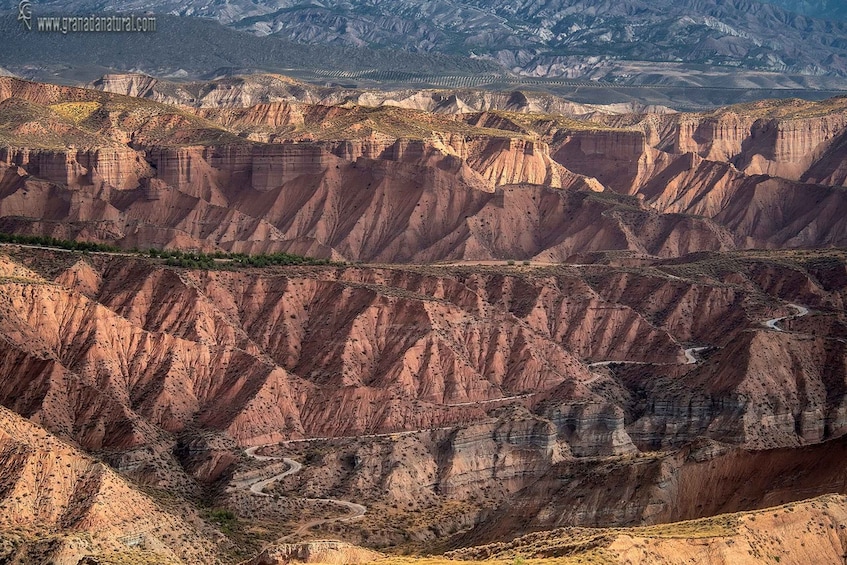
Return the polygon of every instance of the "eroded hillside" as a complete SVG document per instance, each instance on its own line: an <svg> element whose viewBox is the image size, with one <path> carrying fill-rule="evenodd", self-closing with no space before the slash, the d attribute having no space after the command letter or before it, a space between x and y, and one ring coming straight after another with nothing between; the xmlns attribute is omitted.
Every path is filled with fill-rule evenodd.
<svg viewBox="0 0 847 565"><path fill-rule="evenodd" d="M147 562L151 563L212 562L221 537L195 517L193 523L190 515L169 513L103 462L86 455L37 426L0 406L0 487L0 557L6 563L40 563L75 564L90 559L111 563Z"/></svg>
<svg viewBox="0 0 847 565"><path fill-rule="evenodd" d="M669 258L692 252L754 248L844 246L847 199L839 150L846 125L842 102L807 103L792 113L780 108L736 108L715 116L629 115L581 121L540 114L499 111L445 115L408 108L268 102L246 108L196 109L100 92L2 79L0 93L0 162L7 164L0 180L0 225L4 230L115 243L125 247L175 247L248 252L290 251L337 259L413 263L452 260L529 259L556 262L595 251L628 250ZM776 117L757 118L765 109ZM723 122L735 119L734 130Z"/></svg>
<svg viewBox="0 0 847 565"><path fill-rule="evenodd" d="M207 271L166 267L160 260L110 254L89 255L6 246L0 305L2 404L97 454L136 481L192 499L215 485L229 484L216 503L233 510L240 523L274 524L270 531L308 536L312 528L380 547L417 540L447 548L485 542L540 527L657 523L746 509L847 489L841 466L798 475L788 488L762 478L743 495L716 497L714 505L698 499L698 484L740 484L769 452L772 469L788 469L811 456L840 460L847 412L847 348L844 312L847 259L841 251L705 254L683 261L610 256L595 265L436 267L287 267ZM245 463L237 448L281 443L262 452L271 458L288 457L302 464L289 478L274 480L287 466L272 461ZM326 499L360 502L371 511L353 522L325 520L351 512ZM280 499L250 492L252 471L258 475ZM303 530L291 513L294 508L317 521Z"/></svg>
<svg viewBox="0 0 847 565"><path fill-rule="evenodd" d="M568 530L506 545L467 550L544 529L648 526L763 508L847 490L847 314L847 199L844 156L847 110L845 100L762 102L693 115L562 106L563 101L512 95L474 99L475 108L436 93L330 100L291 81L286 99L270 99L269 82L224 81L211 85L140 84L137 77L120 87L157 100L0 78L0 231L117 245L127 251L52 249L37 245L0 244L0 405L0 449L4 450L0 503L11 509L0 528L9 560L68 562L285 562L315 555L351 563L384 557L336 542L294 543L323 536L394 552L456 552L453 558L502 560L516 546L534 548L532 557L674 562L700 547L722 560L777 555L791 563L839 552L841 498L827 498L767 518L775 534L763 539L758 517L733 517L698 542L702 524L681 526L686 541L671 541L652 530ZM162 259L159 248L256 253L286 251L333 260L254 268L225 254L205 256L202 265ZM779 554L775 547L792 534L804 541ZM799 516L834 525L798 530Z"/></svg>

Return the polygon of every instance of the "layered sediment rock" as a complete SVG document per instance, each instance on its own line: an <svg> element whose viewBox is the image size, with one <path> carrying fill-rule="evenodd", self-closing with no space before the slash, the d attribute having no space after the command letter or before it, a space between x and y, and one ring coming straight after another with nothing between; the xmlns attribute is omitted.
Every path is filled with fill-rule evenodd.
<svg viewBox="0 0 847 565"><path fill-rule="evenodd" d="M140 179L152 175L150 167L144 159L144 155L129 148L116 147L87 150L47 150L23 148L0 147L0 164L9 167L20 167L32 175L73 188L107 185L120 190L137 188Z"/></svg>
<svg viewBox="0 0 847 565"><path fill-rule="evenodd" d="M556 427L549 421L540 418L523 416L519 414L504 415L498 421L481 423L459 429L449 438L445 453L439 459L448 461L439 472L439 493L450 498L465 499L493 482L503 491L510 493L519 491L534 477L540 476L550 465L559 461L568 453L567 447L559 442Z"/></svg>
<svg viewBox="0 0 847 565"><path fill-rule="evenodd" d="M738 128L729 122L750 118L739 109L705 116L619 117L612 127L496 112L469 115L457 120L406 109L339 106L293 106L277 101L227 114L224 109L206 112L214 123L178 109L94 91L43 85L3 78L2 96L21 116L3 136L32 142L35 146L10 144L0 155L6 166L0 200L5 229L69 238L115 242L128 247L172 246L251 252L297 251L350 260L409 262L444 260L535 259L554 262L597 250L623 249L666 257L697 251L752 247L844 245L844 197L839 189L744 173L759 154L780 167L802 166L794 173L766 170L806 180L839 183L837 149L829 150L829 137L837 142L843 113L836 101L805 106L791 113L778 106L774 142L765 123L735 151ZM686 123L723 123L691 134L691 142L669 142ZM51 127L39 134L18 131L45 122ZM632 196L594 195L606 188ZM275 143L250 143L253 133ZM87 149L56 150L63 144ZM763 215L758 210L772 208L779 212ZM721 147L715 135L728 137Z"/></svg>
<svg viewBox="0 0 847 565"><path fill-rule="evenodd" d="M625 428L625 415L621 407L610 404L603 404L588 402L579 402L556 405L545 409L544 414L555 426L559 435L567 444L574 455L578 457L589 457L632 454L638 451Z"/></svg>
<svg viewBox="0 0 847 565"><path fill-rule="evenodd" d="M837 141L847 126L847 113L841 100L834 99L816 106L812 103L797 100L781 101L765 101L748 105L730 107L708 114L685 114L644 119L638 126L651 138L651 144L659 150L675 154L693 153L709 161L730 163L747 175L765 174L799 181L817 159Z"/></svg>
<svg viewBox="0 0 847 565"><path fill-rule="evenodd" d="M590 130L565 132L562 138L556 140L553 158L571 171L598 179L600 183L620 193L633 194L638 190L651 168L656 152L649 147L646 136L641 131L608 130Z"/></svg>

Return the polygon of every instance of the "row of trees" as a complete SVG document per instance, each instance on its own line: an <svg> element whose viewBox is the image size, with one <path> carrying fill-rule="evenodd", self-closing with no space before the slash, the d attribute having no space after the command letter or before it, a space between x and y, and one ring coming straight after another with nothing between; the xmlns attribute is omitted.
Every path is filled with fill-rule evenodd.
<svg viewBox="0 0 847 565"><path fill-rule="evenodd" d="M150 249L147 253L150 257L165 259L166 264L173 266L204 269L225 268L237 266L257 267L278 266L309 265L325 265L332 264L329 260L319 259L281 252L270 254L262 254L250 255L242 253L228 253L219 251L209 254L197 252L186 252L178 250L162 250Z"/></svg>
<svg viewBox="0 0 847 565"><path fill-rule="evenodd" d="M105 252L118 252L121 250L114 246L90 242L85 242L57 239L52 237L29 235L10 234L0 232L0 243L11 243L25 245L32 245L64 249L76 251Z"/></svg>
<svg viewBox="0 0 847 565"><path fill-rule="evenodd" d="M255 267L305 265L328 265L333 263L329 260L312 258L283 252L277 253L252 255L241 253L230 253L218 251L213 253L192 252L177 250L160 250L153 248L143 251L136 248L129 250L122 250L114 246L105 244L57 239L53 237L0 233L0 243L8 243L37 246L87 252L124 252L164 260L167 265L187 268L208 269L227 269L239 266Z"/></svg>

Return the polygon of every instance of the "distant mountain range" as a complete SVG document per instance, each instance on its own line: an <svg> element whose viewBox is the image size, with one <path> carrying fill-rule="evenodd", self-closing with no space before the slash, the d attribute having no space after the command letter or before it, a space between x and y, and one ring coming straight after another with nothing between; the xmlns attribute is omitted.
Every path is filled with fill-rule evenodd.
<svg viewBox="0 0 847 565"><path fill-rule="evenodd" d="M690 67L705 66L815 76L847 77L847 9L842 2L820 0L795 3L783 0L765 3L748 0L442 0L351 0L343 3L289 0L230 0L226 2L158 0L43 0L32 6L35 12L145 11L212 18L235 29L258 35L272 35L299 43L447 54L493 61L515 74L537 77L589 78L622 83L657 82L657 74L666 78Z"/></svg>
<svg viewBox="0 0 847 565"><path fill-rule="evenodd" d="M822 19L835 20L847 20L847 5L841 0L762 0L762 1L779 6L789 11Z"/></svg>

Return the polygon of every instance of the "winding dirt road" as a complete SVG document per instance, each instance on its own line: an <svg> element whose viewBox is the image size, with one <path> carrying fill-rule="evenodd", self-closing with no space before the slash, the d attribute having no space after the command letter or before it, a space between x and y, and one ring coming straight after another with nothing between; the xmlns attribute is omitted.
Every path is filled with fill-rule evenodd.
<svg viewBox="0 0 847 565"><path fill-rule="evenodd" d="M686 357L686 364L695 364L699 361L695 354L710 348L707 346L701 346L699 347L693 347L685 349L684 353Z"/></svg>
<svg viewBox="0 0 847 565"><path fill-rule="evenodd" d="M527 394L516 395L486 400L447 404L443 406L452 407L473 406L478 405L482 405L527 398L534 396L538 393L525 393Z"/></svg>
<svg viewBox="0 0 847 565"><path fill-rule="evenodd" d="M782 328L778 327L778 323L784 320L799 318L806 316L809 312L808 308L793 303L788 305L796 310L796 314L770 319L763 322L763 325L769 329L779 332L786 332Z"/></svg>
<svg viewBox="0 0 847 565"><path fill-rule="evenodd" d="M257 478L245 479L233 482L236 488L248 489L254 495L265 497L273 497L263 491L267 486L286 477L302 471L302 464L291 458L271 456L257 454L258 450L269 446L267 445L251 447L245 450L245 454L259 461L281 461L289 467L284 471L267 478ZM322 524L334 522L348 522L359 518L365 515L368 507L357 503L338 499L324 498L303 498L303 500L314 502L324 502L344 507L348 511L347 515L339 517L316 519L302 525L293 533L283 539L304 533L309 529Z"/></svg>
<svg viewBox="0 0 847 565"><path fill-rule="evenodd" d="M786 320L799 318L805 316L809 313L809 308L792 303L787 305L796 310L796 314L769 319L761 322L762 325L769 329L779 332L786 332L776 324ZM687 365L692 365L698 363L697 353L709 349L709 346L700 346L698 347L691 347L684 350ZM600 361L587 364L589 368L608 366L612 364L647 364L646 362L636 361Z"/></svg>
<svg viewBox="0 0 847 565"><path fill-rule="evenodd" d="M699 346L697 347L691 347L684 350L686 360L685 364L688 365L696 364L698 362L698 358L695 354L705 350L709 349L709 346ZM644 365L649 364L648 362L636 361L628 361L609 360L594 362L588 364L589 368L608 366L614 364L639 364ZM655 363L657 364L670 365L675 363ZM583 384L589 384L588 380ZM597 379L591 379L592 382Z"/></svg>
<svg viewBox="0 0 847 565"><path fill-rule="evenodd" d="M287 476L298 473L302 468L301 463L289 458L282 458L259 455L255 452L263 446L257 446L245 449L245 454L259 461L274 461L281 460L289 467L283 472L264 479L260 477L238 480L233 483L236 488L248 489L254 494L260 496L269 497L272 496L264 492L264 489L271 484Z"/></svg>

